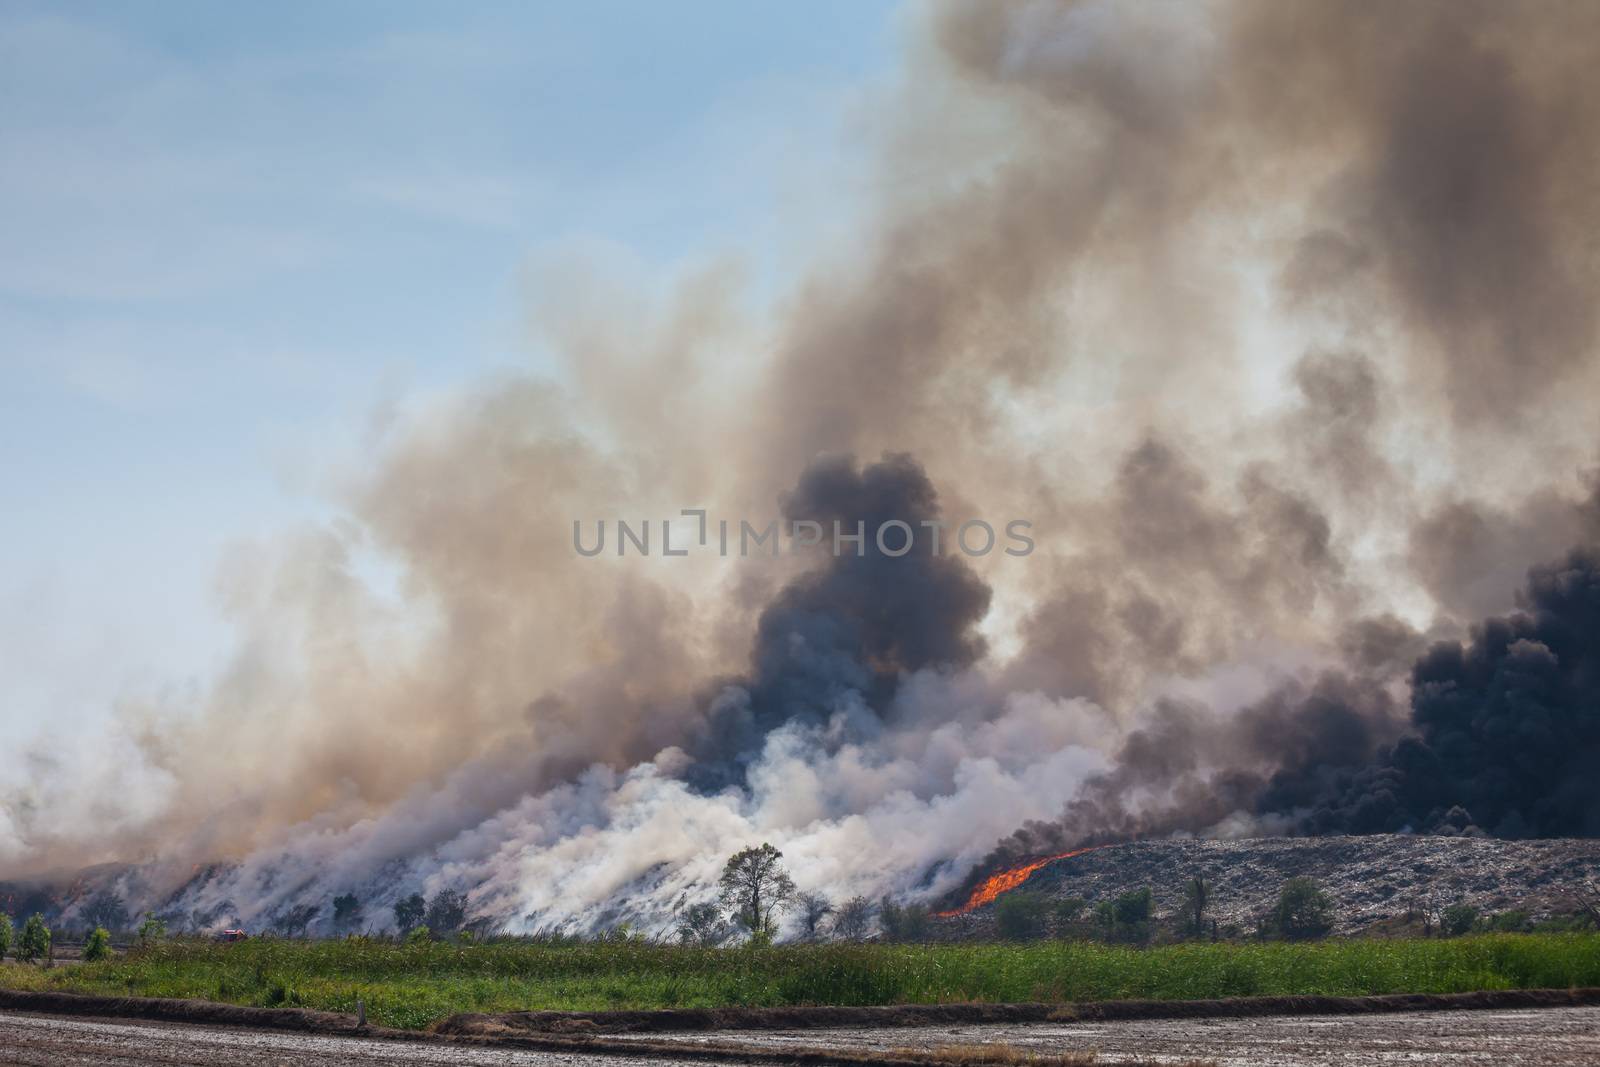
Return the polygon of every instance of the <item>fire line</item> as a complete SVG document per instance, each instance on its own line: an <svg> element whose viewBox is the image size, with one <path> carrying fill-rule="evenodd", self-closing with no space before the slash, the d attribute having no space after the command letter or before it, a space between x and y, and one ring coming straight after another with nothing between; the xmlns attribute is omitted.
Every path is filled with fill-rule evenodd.
<svg viewBox="0 0 1600 1067"><path fill-rule="evenodd" d="M965 903L956 909L934 913L936 917L945 918L966 914L982 906L993 902L1002 894L1024 884L1036 871L1053 862L1077 856L1110 846L1103 844L1084 847L1053 855L1000 871L988 877L973 890Z"/></svg>

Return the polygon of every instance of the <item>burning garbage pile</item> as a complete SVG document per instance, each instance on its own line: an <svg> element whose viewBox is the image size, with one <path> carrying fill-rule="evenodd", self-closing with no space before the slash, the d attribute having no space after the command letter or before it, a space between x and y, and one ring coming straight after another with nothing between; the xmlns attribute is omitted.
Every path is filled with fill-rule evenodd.
<svg viewBox="0 0 1600 1067"><path fill-rule="evenodd" d="M977 909L995 902L1002 894L1017 888L1027 882L1037 871L1054 862L1071 858L1112 846L1106 845L1095 845L1076 849L1041 858L1007 868L989 875L981 880L971 891L964 902L956 908L932 913L937 918L951 918L971 913Z"/></svg>

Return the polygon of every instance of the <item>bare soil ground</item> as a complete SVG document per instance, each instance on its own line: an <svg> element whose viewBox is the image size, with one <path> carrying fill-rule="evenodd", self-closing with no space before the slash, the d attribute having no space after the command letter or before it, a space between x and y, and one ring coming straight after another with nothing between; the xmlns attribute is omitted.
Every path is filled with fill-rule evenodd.
<svg viewBox="0 0 1600 1067"><path fill-rule="evenodd" d="M1070 1023L775 1032L716 1032L679 1038L685 1041L738 1041L757 1050L765 1046L800 1046L882 1052L913 1049L926 1054L943 1046L1001 1043L1023 1050L1055 1054L1074 1051L1096 1051L1105 1061L1140 1059L1155 1062L1213 1061L1221 1067L1386 1067L1395 1063L1517 1065L1526 1067L1591 1067L1600 1062L1600 1006L1525 1010L1400 1013L1382 1015L1146 1020Z"/></svg>
<svg viewBox="0 0 1600 1067"><path fill-rule="evenodd" d="M512 1065L570 1065L574 1067L639 1067L639 1058L594 1056L418 1042L410 1043L287 1032L143 1021L93 1019L0 1013L0 1063L37 1067L127 1067L158 1064L166 1067L273 1067L313 1063L325 1067L508 1067ZM649 1061L672 1065L671 1060Z"/></svg>
<svg viewBox="0 0 1600 1067"><path fill-rule="evenodd" d="M738 1041L748 1062L793 1063L794 1048L872 1055L898 1054L904 1063L948 1048L990 1043L1045 1055L1096 1050L1104 1060L1175 1063L1205 1058L1225 1067L1386 1067L1397 1062L1575 1067L1600 1063L1600 1006L1507 1011L1464 1011L1373 1015L1163 1020L777 1032L714 1032L676 1038L690 1048L690 1055L639 1057L561 1051L381 1040L191 1024L0 1013L0 1063L40 1067L130 1067L159 1064L168 1067L263 1067L290 1064L316 1064L334 1067L548 1067L635 1067L642 1062L674 1066L707 1062L691 1053L693 1044Z"/></svg>

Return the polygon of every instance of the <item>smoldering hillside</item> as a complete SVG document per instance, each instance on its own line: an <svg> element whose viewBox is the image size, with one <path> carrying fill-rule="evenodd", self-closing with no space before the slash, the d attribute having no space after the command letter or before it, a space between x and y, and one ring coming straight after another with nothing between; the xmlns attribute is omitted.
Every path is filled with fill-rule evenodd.
<svg viewBox="0 0 1600 1067"><path fill-rule="evenodd" d="M767 839L781 848L802 889L936 898L990 857L1123 837L1386 831L1594 835L1597 682L1596 293L1597 11L1583 5L1244 3L1156 6L1041 2L931 5L907 13L899 79L865 107L867 193L838 196L838 239L795 250L787 292L759 303L720 262L636 292L568 264L531 276L536 343L561 361L552 376L512 373L394 420L367 465L344 473L340 520L242 549L219 580L222 613L241 636L236 658L194 698L130 693L94 774L75 771L46 727L26 778L4 783L0 859L18 877L107 863L96 883L136 907L257 925L354 891L377 918L402 894L462 889L474 913L518 926L669 925L675 907L706 896L728 851ZM1027 558L954 554L579 558L571 545L572 520L666 518L689 506L736 518L1031 520L1039 549ZM399 574L392 590L362 580L375 556Z"/></svg>
<svg viewBox="0 0 1600 1067"><path fill-rule="evenodd" d="M1148 886L1152 891L1152 914L1157 924L1180 928L1185 920L1185 885L1198 876L1208 884L1207 920L1221 937L1254 934L1271 913L1287 880L1310 877L1329 894L1332 932L1339 935L1420 930L1427 922L1438 928L1444 909L1464 905L1485 918L1516 911L1535 921L1583 916L1600 903L1600 839L1547 839L1515 841L1477 836L1375 835L1219 840L1186 838L1139 841L1098 850L1044 867L1027 881L1025 891L1052 902L1075 898L1085 902L1081 920L1088 920L1095 905ZM996 938L995 908L985 907L933 923L931 936L946 939Z"/></svg>

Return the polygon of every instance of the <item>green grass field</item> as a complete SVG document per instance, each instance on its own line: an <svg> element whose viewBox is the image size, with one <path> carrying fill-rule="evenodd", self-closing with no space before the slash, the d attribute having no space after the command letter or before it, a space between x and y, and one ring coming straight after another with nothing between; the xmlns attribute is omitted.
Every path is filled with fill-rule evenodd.
<svg viewBox="0 0 1600 1067"><path fill-rule="evenodd" d="M624 1008L1051 1001L1145 998L1184 999L1255 995L1310 994L1444 993L1487 989L1600 987L1600 934L1475 935L1449 940L1337 940L1308 943L1196 943L1144 949L1080 942L948 945L833 944L745 949L688 948L631 941L584 943L401 944L357 939L324 942L260 940L228 945L178 940L162 942L104 962L48 968L0 965L0 983L19 988L162 997L192 997L263 1006L290 1005L349 1012L362 997L374 1023L415 1029L456 1012L543 1009L594 1010Z"/></svg>

